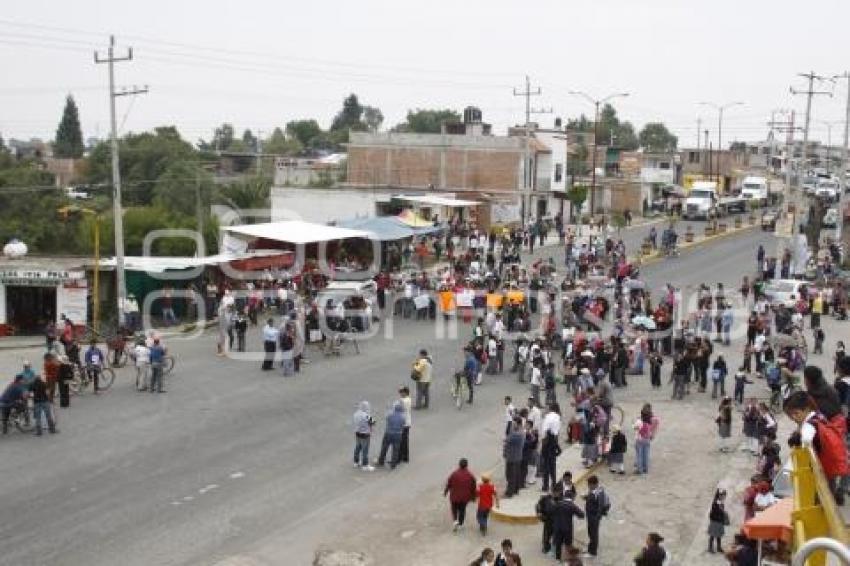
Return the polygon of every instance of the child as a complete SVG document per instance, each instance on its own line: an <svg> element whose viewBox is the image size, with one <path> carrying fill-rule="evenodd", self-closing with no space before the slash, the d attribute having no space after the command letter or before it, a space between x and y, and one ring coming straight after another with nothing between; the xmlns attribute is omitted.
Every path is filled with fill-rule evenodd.
<svg viewBox="0 0 850 566"><path fill-rule="evenodd" d="M725 531L725 525L729 524L729 518L725 508L726 491L722 489L717 489L714 496L709 515L710 520L708 530L709 540L708 553L715 553L714 543L716 540L716 551L721 554L724 552L721 545L721 540Z"/></svg>
<svg viewBox="0 0 850 566"><path fill-rule="evenodd" d="M746 384L751 384L754 382L747 380L747 372L745 367L741 366L736 373L734 377L735 382L734 389L734 397L736 404L740 405L743 404L745 388Z"/></svg>
<svg viewBox="0 0 850 566"><path fill-rule="evenodd" d="M613 435L612 436L610 449L608 455L609 470L613 473L624 475L624 456L627 449L627 439L620 429L619 425L613 425L612 428Z"/></svg>
<svg viewBox="0 0 850 566"><path fill-rule="evenodd" d="M495 506L497 509L499 505L498 496L494 486L491 482L491 476L487 473L482 473L481 478L481 483L477 491L478 506L477 513L477 519L482 536L486 536L490 511Z"/></svg>
<svg viewBox="0 0 850 566"><path fill-rule="evenodd" d="M832 425L823 415L818 412L816 404L810 395L804 391L798 391L791 394L786 400L783 407L784 411L799 427L799 431L789 439L789 444L812 446L816 452L837 504L842 506L845 496L839 486L839 481L841 477L848 474L848 457L843 431L837 426Z"/></svg>
<svg viewBox="0 0 850 566"><path fill-rule="evenodd" d="M747 405L744 409L742 420L743 420L743 433L746 439L746 443L741 450L747 450L754 455L758 455L758 447L759 425L760 416L756 399L750 398Z"/></svg>
<svg viewBox="0 0 850 566"><path fill-rule="evenodd" d="M821 327L816 327L818 328L813 329L814 341L814 354L823 354L823 343L825 339L825 333Z"/></svg>

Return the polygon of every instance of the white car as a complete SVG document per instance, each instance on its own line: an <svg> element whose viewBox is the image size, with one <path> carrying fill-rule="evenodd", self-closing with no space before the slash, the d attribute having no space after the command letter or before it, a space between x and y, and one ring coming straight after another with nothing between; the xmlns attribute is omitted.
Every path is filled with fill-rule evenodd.
<svg viewBox="0 0 850 566"><path fill-rule="evenodd" d="M65 196L72 200L87 200L91 198L91 195L80 187L69 186L65 190Z"/></svg>
<svg viewBox="0 0 850 566"><path fill-rule="evenodd" d="M800 288L803 286L810 286L810 282L799 280L783 279L785 280L776 280L767 284L764 289L764 293L768 301L772 305L783 305L790 308L794 307L800 296Z"/></svg>
<svg viewBox="0 0 850 566"><path fill-rule="evenodd" d="M815 193L818 197L826 199L830 201L836 200L839 194L840 189L838 181L830 179L821 179L818 183Z"/></svg>
<svg viewBox="0 0 850 566"><path fill-rule="evenodd" d="M825 228L835 228L837 224L839 216L837 207L833 206L827 210L822 221L822 226Z"/></svg>

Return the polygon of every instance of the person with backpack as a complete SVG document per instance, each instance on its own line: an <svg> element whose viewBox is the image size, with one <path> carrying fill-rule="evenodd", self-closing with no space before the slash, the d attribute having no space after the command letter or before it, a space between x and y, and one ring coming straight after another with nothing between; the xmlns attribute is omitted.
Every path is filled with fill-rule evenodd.
<svg viewBox="0 0 850 566"><path fill-rule="evenodd" d="M790 395L783 405L783 409L787 416L798 425L798 429L789 440L789 444L793 446L811 446L817 455L834 496L837 504L842 505L844 501L844 495L840 488L839 483L842 476L848 475L848 454L845 442L843 428L826 419L818 410L814 400L806 391L796 391Z"/></svg>
<svg viewBox="0 0 850 566"><path fill-rule="evenodd" d="M598 477L592 474L587 480L588 488L588 493L584 495L585 503L585 512L587 524L588 541L587 554L592 557L596 557L598 552L599 540L599 529L602 518L606 516L610 510L611 504L610 500L607 494L600 484Z"/></svg>
<svg viewBox="0 0 850 566"><path fill-rule="evenodd" d="M728 373L728 369L725 361L722 355L718 355L712 366L712 391L711 398L715 400L718 396L718 388L720 396L725 397L725 380Z"/></svg>

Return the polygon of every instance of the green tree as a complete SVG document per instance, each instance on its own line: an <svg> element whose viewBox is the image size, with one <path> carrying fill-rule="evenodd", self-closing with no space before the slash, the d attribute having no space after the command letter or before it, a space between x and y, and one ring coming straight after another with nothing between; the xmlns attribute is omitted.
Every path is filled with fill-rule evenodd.
<svg viewBox="0 0 850 566"><path fill-rule="evenodd" d="M359 101L357 95L352 93L344 100L342 109L337 113L332 122L331 131L348 130L362 131L367 129L366 124L362 121L364 108Z"/></svg>
<svg viewBox="0 0 850 566"><path fill-rule="evenodd" d="M589 151L586 144L581 140L576 146L575 152L572 158L568 160L567 166L568 174L574 176L581 176L587 174L588 170L588 161Z"/></svg>
<svg viewBox="0 0 850 566"><path fill-rule="evenodd" d="M640 145L645 151L652 152L669 152L676 149L678 140L676 136L671 133L663 123L659 122L650 122L643 127L639 134L639 141Z"/></svg>
<svg viewBox="0 0 850 566"><path fill-rule="evenodd" d="M225 123L214 130L214 135L211 144L211 149L220 151L229 150L234 141L235 137L233 125L229 123Z"/></svg>
<svg viewBox="0 0 850 566"><path fill-rule="evenodd" d="M363 120L369 130L373 132L377 132L384 120L384 117L380 109L370 106L365 106L363 113Z"/></svg>
<svg viewBox="0 0 850 566"><path fill-rule="evenodd" d="M57 130L54 146L54 156L62 158L78 158L82 157L84 150L84 144L79 119L77 106L72 96L68 95L66 99L65 105L62 117Z"/></svg>
<svg viewBox="0 0 850 566"><path fill-rule="evenodd" d="M158 127L152 132L145 132L138 134L129 134L119 141L119 145L122 182L125 188L124 203L130 206L151 204L153 197L153 188L159 178L173 163L185 161L195 161L199 158L197 151L183 139L175 127ZM111 152L109 143L102 142L92 150L87 163L88 176L87 181L92 184L111 184Z"/></svg>
<svg viewBox="0 0 850 566"><path fill-rule="evenodd" d="M272 183L270 179L263 177L253 177L245 180L230 184L221 189L218 198L219 201L241 210L252 209L265 209L269 207L270 203L270 191Z"/></svg>
<svg viewBox="0 0 850 566"><path fill-rule="evenodd" d="M574 185L566 194L566 198L571 202L571 213L573 217L572 221L575 222L576 214L577 213L579 219L581 216L581 212L583 205L587 198L589 190L586 185Z"/></svg>
<svg viewBox="0 0 850 566"><path fill-rule="evenodd" d="M619 123L617 127L614 131L614 147L616 147L628 151L633 151L639 149L639 142L638 137L632 124L628 121Z"/></svg>
<svg viewBox="0 0 850 566"><path fill-rule="evenodd" d="M7 167L0 169L0 187L24 187L49 186L55 184L55 178L53 174L41 169L40 165L34 161L28 160L20 162L16 162L10 158Z"/></svg>
<svg viewBox="0 0 850 566"><path fill-rule="evenodd" d="M288 139L281 128L275 128L270 137L263 141L263 152L267 154L290 156L299 154L303 149L303 145L295 138Z"/></svg>
<svg viewBox="0 0 850 566"><path fill-rule="evenodd" d="M583 113L578 119L569 119L566 126L566 131L583 132L585 133L589 132L593 132L593 122L588 119Z"/></svg>
<svg viewBox="0 0 850 566"><path fill-rule="evenodd" d="M242 141L245 145L249 151L256 152L258 147L258 142L257 138L250 129L246 129L243 133L242 137Z"/></svg>
<svg viewBox="0 0 850 566"><path fill-rule="evenodd" d="M158 178L153 189L153 204L159 208L188 216L197 215L197 189L200 188L201 204L205 217L213 199L215 187L211 175L201 167L199 163L194 161L181 161L172 163Z"/></svg>
<svg viewBox="0 0 850 566"><path fill-rule="evenodd" d="M440 133L442 124L446 122L460 121L460 116L456 111L449 109L417 109L415 110L408 110L405 122L400 123L392 129L396 132L431 133Z"/></svg>
<svg viewBox="0 0 850 566"><path fill-rule="evenodd" d="M288 122L285 127L286 134L291 138L296 139L304 148L313 147L314 141L322 135L322 130L318 123L313 119L307 120L297 120Z"/></svg>

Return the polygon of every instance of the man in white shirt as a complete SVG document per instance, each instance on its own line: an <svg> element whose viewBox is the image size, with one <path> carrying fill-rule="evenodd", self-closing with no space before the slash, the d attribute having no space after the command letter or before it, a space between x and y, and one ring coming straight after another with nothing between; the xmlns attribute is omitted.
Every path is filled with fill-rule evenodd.
<svg viewBox="0 0 850 566"><path fill-rule="evenodd" d="M149 370L150 366L150 350L144 341L140 341L135 347L133 351L136 363L137 371L137 389L144 392L147 388Z"/></svg>
<svg viewBox="0 0 850 566"><path fill-rule="evenodd" d="M279 336L279 331L274 325L274 320L270 318L263 329L263 336L265 356L262 366L262 369L267 371L272 370Z"/></svg>
<svg viewBox="0 0 850 566"><path fill-rule="evenodd" d="M531 396L537 404L540 404L540 390L543 385L542 373L541 368L541 364L539 361L534 363L531 369L531 376L530 380Z"/></svg>

